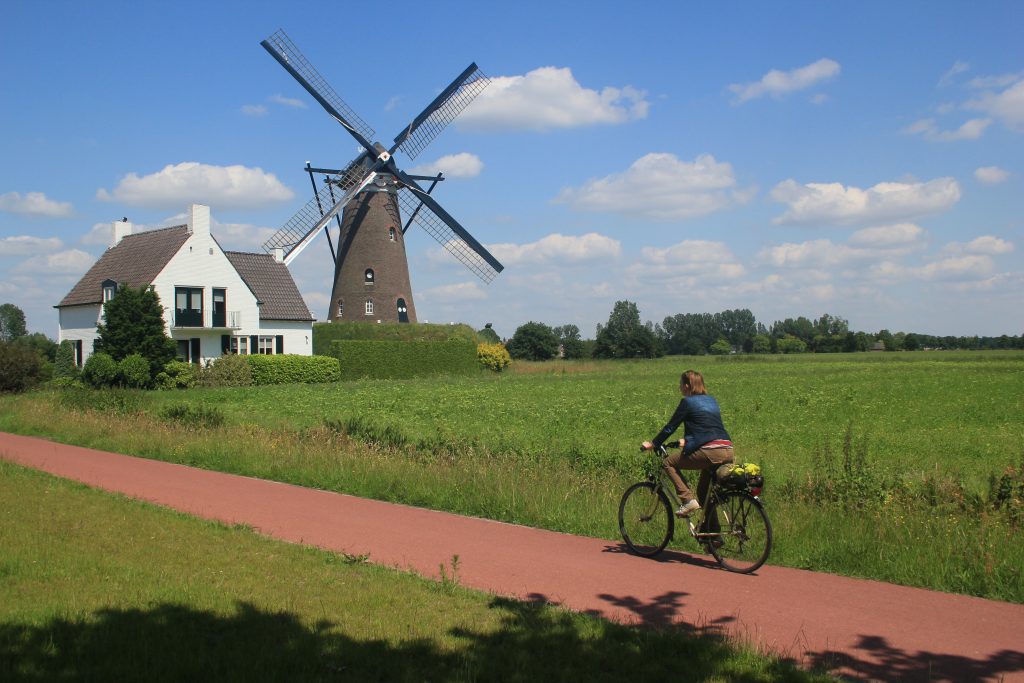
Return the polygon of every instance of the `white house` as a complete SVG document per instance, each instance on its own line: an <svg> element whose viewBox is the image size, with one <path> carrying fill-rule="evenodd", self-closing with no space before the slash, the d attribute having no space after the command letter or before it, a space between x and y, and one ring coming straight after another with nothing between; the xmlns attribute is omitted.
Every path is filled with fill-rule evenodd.
<svg viewBox="0 0 1024 683"><path fill-rule="evenodd" d="M224 251L211 233L209 206L191 205L184 225L132 234L132 224L125 221L112 223L112 244L59 304L59 341L72 340L79 366L92 354L103 305L122 284L133 287L152 286L163 305L168 335L176 341L179 359L196 363L214 359L226 353L312 355L312 316L286 266L279 258L268 254Z"/></svg>

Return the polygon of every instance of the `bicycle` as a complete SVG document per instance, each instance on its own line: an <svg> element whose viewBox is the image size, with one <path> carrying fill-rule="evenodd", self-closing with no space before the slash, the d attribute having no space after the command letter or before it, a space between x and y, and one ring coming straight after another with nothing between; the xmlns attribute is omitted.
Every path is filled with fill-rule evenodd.
<svg viewBox="0 0 1024 683"><path fill-rule="evenodd" d="M746 574L756 571L768 558L772 545L772 527L759 497L761 488L751 488L746 481L734 486L722 484L712 472L712 481L699 511L686 518L691 536L711 554L722 568L732 572ZM646 480L631 485L622 496L618 516L620 534L630 550L640 556L653 557L661 553L673 538L675 527L675 514L679 501L673 485L663 469L661 460L668 454L663 446L654 451L660 457L649 462Z"/></svg>

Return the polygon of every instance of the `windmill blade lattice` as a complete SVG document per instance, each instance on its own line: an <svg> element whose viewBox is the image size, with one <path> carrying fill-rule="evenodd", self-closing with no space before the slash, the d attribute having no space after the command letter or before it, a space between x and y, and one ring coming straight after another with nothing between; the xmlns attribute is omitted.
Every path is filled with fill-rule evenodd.
<svg viewBox="0 0 1024 683"><path fill-rule="evenodd" d="M406 216L414 216L413 220L441 245L488 285L499 273L444 221L433 212L428 205L422 203L417 195L411 190L404 188L397 193L402 212Z"/></svg>
<svg viewBox="0 0 1024 683"><path fill-rule="evenodd" d="M469 105L490 83L490 79L473 63L470 72L463 76L463 80L443 102L436 104L434 110L421 122L416 127L399 146L400 150L413 159ZM396 141L401 138L401 134L394 140Z"/></svg>
<svg viewBox="0 0 1024 683"><path fill-rule="evenodd" d="M283 30L279 30L265 40L287 61L289 66L297 72L332 106L347 119L348 123L360 133L364 138L372 140L374 135L374 129L359 117L352 108L348 106L298 49Z"/></svg>

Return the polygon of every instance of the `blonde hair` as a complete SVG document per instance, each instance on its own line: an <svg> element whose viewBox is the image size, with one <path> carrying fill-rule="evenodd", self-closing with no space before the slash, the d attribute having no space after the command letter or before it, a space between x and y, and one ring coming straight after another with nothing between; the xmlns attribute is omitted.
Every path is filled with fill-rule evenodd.
<svg viewBox="0 0 1024 683"><path fill-rule="evenodd" d="M707 393L701 373L694 370L687 370L681 374L680 383L684 394L688 396Z"/></svg>

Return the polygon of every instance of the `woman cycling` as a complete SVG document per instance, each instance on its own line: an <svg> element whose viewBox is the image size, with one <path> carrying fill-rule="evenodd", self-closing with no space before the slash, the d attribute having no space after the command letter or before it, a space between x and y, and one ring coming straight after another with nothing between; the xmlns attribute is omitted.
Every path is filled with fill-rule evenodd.
<svg viewBox="0 0 1024 683"><path fill-rule="evenodd" d="M647 450L662 446L667 438L678 428L681 423L685 423L684 440L672 445L681 445L681 450L666 457L663 461L664 470L676 488L681 504L675 515L685 518L700 508L699 500L704 500L710 485L712 469L734 461L732 442L724 427L719 406L716 400L707 394L702 375L694 370L686 370L681 376L680 387L683 397L668 423L652 440L643 442L643 448ZM701 470L696 499L677 471L681 469Z"/></svg>

